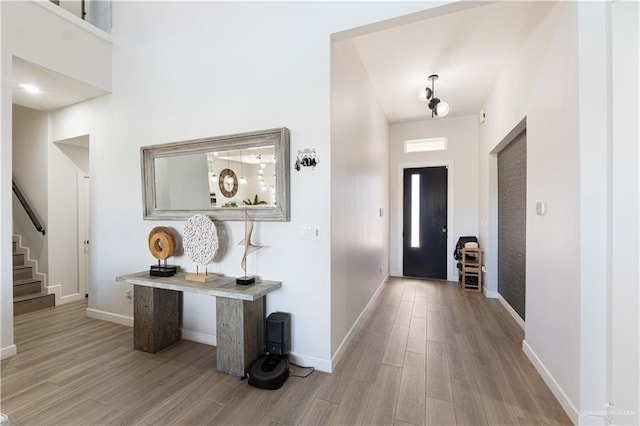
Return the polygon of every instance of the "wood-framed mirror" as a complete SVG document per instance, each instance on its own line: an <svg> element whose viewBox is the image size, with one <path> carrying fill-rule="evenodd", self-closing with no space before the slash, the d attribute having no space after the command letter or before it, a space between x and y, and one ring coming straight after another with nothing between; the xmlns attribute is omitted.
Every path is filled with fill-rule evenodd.
<svg viewBox="0 0 640 426"><path fill-rule="evenodd" d="M267 130L141 147L141 159L144 220L185 220L196 213L206 215L215 220L245 220L246 211L252 219L259 221L290 221L289 184L290 180L289 161L289 132L287 127Z"/></svg>

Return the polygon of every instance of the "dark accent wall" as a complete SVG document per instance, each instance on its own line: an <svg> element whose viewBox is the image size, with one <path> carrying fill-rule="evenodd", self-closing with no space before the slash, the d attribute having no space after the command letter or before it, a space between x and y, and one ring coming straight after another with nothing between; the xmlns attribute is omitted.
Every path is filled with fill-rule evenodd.
<svg viewBox="0 0 640 426"><path fill-rule="evenodd" d="M525 316L526 264L526 129L498 153L498 292L524 320Z"/></svg>

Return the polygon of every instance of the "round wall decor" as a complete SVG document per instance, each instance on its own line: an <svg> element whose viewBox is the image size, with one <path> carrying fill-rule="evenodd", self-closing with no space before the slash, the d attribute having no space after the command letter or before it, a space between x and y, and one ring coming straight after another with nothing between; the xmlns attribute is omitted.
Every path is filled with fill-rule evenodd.
<svg viewBox="0 0 640 426"><path fill-rule="evenodd" d="M237 192L238 188L238 180L237 176L233 170L226 168L221 171L219 175L219 187L221 192L226 198L230 198L234 196ZM230 176L233 180L233 183L226 183L224 179Z"/></svg>
<svg viewBox="0 0 640 426"><path fill-rule="evenodd" d="M196 264L202 266L208 265L213 259L218 249L218 239L216 227L209 217L199 214L192 216L186 221L183 236L183 243L185 254Z"/></svg>
<svg viewBox="0 0 640 426"><path fill-rule="evenodd" d="M174 236L169 227L154 227L151 231L148 238L149 249L154 258L161 260L165 260L174 254L176 243Z"/></svg>

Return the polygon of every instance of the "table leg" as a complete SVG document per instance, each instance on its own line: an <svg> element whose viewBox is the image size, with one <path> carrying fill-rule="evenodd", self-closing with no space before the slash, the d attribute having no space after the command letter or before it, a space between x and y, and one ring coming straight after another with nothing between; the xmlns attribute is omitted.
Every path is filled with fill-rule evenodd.
<svg viewBox="0 0 640 426"><path fill-rule="evenodd" d="M179 291L134 285L134 349L155 353L180 340L181 304L181 295Z"/></svg>
<svg viewBox="0 0 640 426"><path fill-rule="evenodd" d="M265 354L265 335L264 298L252 301L216 297L217 369L221 372L241 377L245 376L252 362Z"/></svg>

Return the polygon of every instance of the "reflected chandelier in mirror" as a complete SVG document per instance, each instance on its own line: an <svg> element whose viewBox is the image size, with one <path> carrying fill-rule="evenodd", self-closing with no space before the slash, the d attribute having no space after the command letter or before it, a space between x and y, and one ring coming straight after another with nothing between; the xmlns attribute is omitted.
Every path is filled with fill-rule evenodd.
<svg viewBox="0 0 640 426"><path fill-rule="evenodd" d="M259 221L290 221L289 196L289 132L287 127L267 130L141 147L144 219L153 220L184 220L195 214L203 214L215 220L244 220L246 211L250 212L252 219Z"/></svg>

